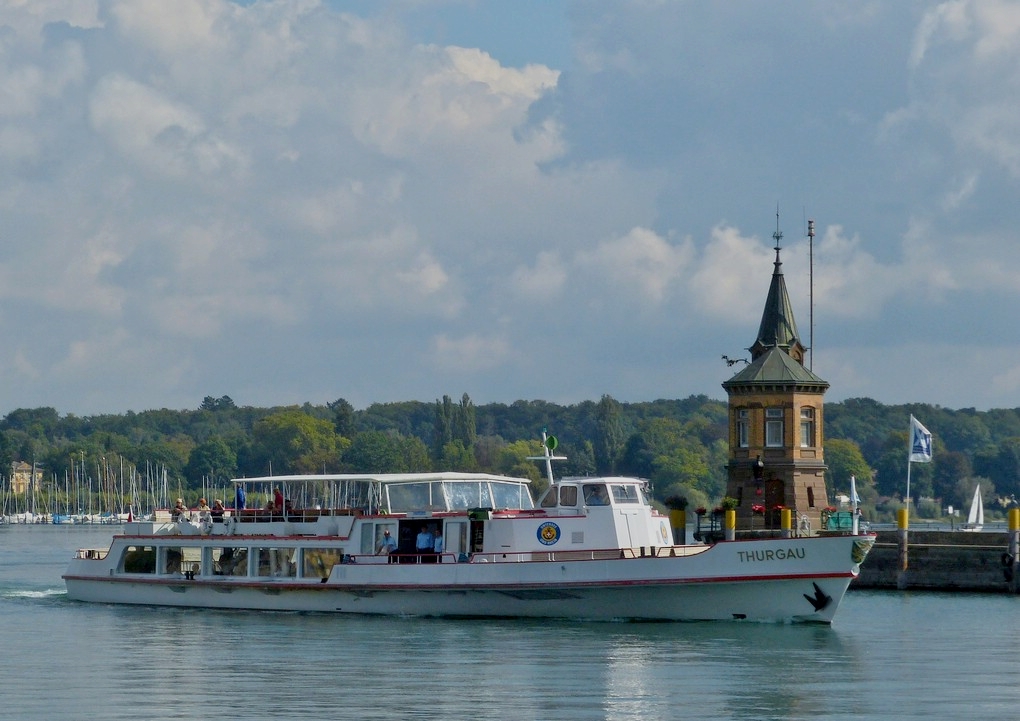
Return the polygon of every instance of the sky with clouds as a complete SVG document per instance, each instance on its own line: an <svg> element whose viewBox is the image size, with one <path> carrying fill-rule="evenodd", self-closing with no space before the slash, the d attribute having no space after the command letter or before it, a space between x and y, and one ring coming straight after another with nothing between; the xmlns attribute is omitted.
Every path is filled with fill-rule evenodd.
<svg viewBox="0 0 1020 721"><path fill-rule="evenodd" d="M866 396L887 404L918 402L983 409L1020 407L1020 4L995 0L829 0L771 3L410 0L382 3L366 0L0 0L0 416L17 408L47 406L78 415L199 406L204 397L228 395L239 405L268 406L347 399L354 405L468 395L477 403L540 399L567 404L609 395L626 402L725 394L719 385L735 372L721 357L743 357L754 340L773 267L777 211L785 276L814 372L831 383L827 401Z"/></svg>

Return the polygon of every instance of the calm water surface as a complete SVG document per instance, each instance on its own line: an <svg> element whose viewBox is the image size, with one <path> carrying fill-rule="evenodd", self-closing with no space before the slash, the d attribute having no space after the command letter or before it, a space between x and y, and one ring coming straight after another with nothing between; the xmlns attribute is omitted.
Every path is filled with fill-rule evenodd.
<svg viewBox="0 0 1020 721"><path fill-rule="evenodd" d="M0 526L0 719L453 719L850 719L1011 718L1020 706L1016 653L1020 627L1020 597L855 591L848 595L831 627L723 623L645 624L344 617L310 614L192 611L79 604L67 601L60 575L76 547L106 547L111 527Z"/></svg>

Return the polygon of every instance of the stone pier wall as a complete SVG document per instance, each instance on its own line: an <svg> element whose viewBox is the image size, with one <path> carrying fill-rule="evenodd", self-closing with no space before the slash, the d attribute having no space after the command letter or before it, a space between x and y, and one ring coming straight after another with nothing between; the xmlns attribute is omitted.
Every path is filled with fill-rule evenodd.
<svg viewBox="0 0 1020 721"><path fill-rule="evenodd" d="M1015 569L1008 561L1008 533L974 533L946 531L932 531L908 532L908 569L901 572L900 560L899 535L897 531L879 531L876 544L862 566L860 575L849 588L990 592L1010 593L1009 573Z"/></svg>

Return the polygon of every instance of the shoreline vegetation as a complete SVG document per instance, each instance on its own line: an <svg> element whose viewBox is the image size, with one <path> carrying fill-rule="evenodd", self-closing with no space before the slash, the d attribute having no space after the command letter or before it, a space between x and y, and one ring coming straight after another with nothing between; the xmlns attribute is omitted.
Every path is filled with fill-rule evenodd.
<svg viewBox="0 0 1020 721"><path fill-rule="evenodd" d="M466 393L459 399L378 403L357 410L343 398L323 404L261 408L237 405L229 396L207 396L196 410L164 409L80 417L48 407L10 411L0 422L1 513L127 513L168 506L180 496L192 507L200 499L227 498L229 478L289 473L479 471L530 478L536 493L545 487L541 468L527 457L541 454L541 432L545 428L559 439L558 453L567 457L556 469L560 476L623 474L650 479L657 503L682 496L693 507L715 507L724 495L729 444L726 402L702 395L645 402L620 402L609 396L566 406L540 400L475 405ZM956 410L926 404L886 405L863 397L824 405L826 481L831 502L849 493L849 477L855 475L865 517L876 523L892 522L903 501L907 468L908 420L911 414L923 419L934 436L934 461L912 469L913 519L953 526L980 482L989 523L997 521L1020 493L1020 409Z"/></svg>

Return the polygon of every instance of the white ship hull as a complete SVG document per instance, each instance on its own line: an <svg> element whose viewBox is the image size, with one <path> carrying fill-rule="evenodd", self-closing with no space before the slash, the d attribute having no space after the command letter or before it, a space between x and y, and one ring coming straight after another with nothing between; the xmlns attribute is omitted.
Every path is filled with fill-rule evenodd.
<svg viewBox="0 0 1020 721"><path fill-rule="evenodd" d="M242 511L222 522L131 523L103 550L79 549L64 575L69 599L77 601L221 609L433 616L554 617L583 619L792 621L829 623L875 538L869 535L835 535L722 541L714 544L673 545L669 519L649 506L639 479L611 478L561 481L538 509L524 491L526 480L448 474L410 475L381 477L302 477L291 482L365 482L372 492L365 509ZM519 505L498 510L462 507L481 486L483 495ZM442 553L416 551L416 534L444 534ZM428 507L399 505L412 498L428 499Z"/></svg>
<svg viewBox="0 0 1020 721"><path fill-rule="evenodd" d="M278 578L238 579L221 576L182 578L140 578L117 573L110 563L81 559L73 562L65 577L70 599L95 602L232 609L402 615L560 617L591 619L736 620L830 622L859 565L853 560L855 542L870 547L870 537L844 537L722 542L689 557L668 555L670 548L656 548L656 556L602 560L542 560L423 564L352 563L336 565L326 580Z"/></svg>

